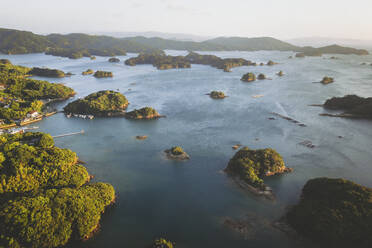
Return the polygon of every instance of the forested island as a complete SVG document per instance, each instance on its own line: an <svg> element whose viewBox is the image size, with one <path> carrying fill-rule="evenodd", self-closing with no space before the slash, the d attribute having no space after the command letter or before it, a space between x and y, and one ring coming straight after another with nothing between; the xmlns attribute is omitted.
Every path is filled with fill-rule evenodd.
<svg viewBox="0 0 372 248"><path fill-rule="evenodd" d="M82 75L91 75L95 72L91 69L87 69L86 71L82 72Z"/></svg>
<svg viewBox="0 0 372 248"><path fill-rule="evenodd" d="M247 147L244 147L238 151L230 160L227 167L225 168L225 172L233 177L236 182L243 187L249 190L256 195L262 195L271 199L274 198L270 188L264 184L264 178L275 175L291 172L291 168L286 167L281 155L271 148L254 150Z"/></svg>
<svg viewBox="0 0 372 248"><path fill-rule="evenodd" d="M211 98L216 99L225 99L223 98L228 97L223 93L225 92L219 91L213 91L208 94L206 95L209 95Z"/></svg>
<svg viewBox="0 0 372 248"><path fill-rule="evenodd" d="M340 110L345 111L341 114L336 115L328 114L323 114L326 115L342 117L346 117L367 118L372 118L372 97L365 98L354 95L347 95L342 97L334 97L327 100L324 104L324 108L334 110Z"/></svg>
<svg viewBox="0 0 372 248"><path fill-rule="evenodd" d="M156 110L150 107L145 107L143 108L134 110L126 113L125 116L126 118L131 119L156 119L165 116L160 115Z"/></svg>
<svg viewBox="0 0 372 248"><path fill-rule="evenodd" d="M334 81L335 80L331 77L325 76L326 77L322 77L324 78L319 82L326 85L327 84L333 83Z"/></svg>
<svg viewBox="0 0 372 248"><path fill-rule="evenodd" d="M62 78L66 76L66 75L63 71L55 69L43 68L33 67L29 72L29 74L36 76L45 77L58 78Z"/></svg>
<svg viewBox="0 0 372 248"><path fill-rule="evenodd" d="M372 189L360 185L344 179L317 178L308 181L303 188L301 198L298 204L292 207L288 212L285 217L286 222L300 234L313 240L325 247L353 247L366 248L371 247L372 241Z"/></svg>
<svg viewBox="0 0 372 248"><path fill-rule="evenodd" d="M151 64L159 69L185 68L190 68L192 64L196 64L209 65L218 69L221 69L228 73L233 67L256 65L250 61L240 58L229 58L223 59L217 56L213 55L201 55L194 52L190 52L187 56L175 56L165 55L160 53L154 54L141 54L136 57L128 59L125 62L126 65L134 66L138 64Z"/></svg>
<svg viewBox="0 0 372 248"><path fill-rule="evenodd" d="M185 58L193 64L196 64L209 65L218 69L222 69L226 72L230 72L231 69L235 67L246 66L251 66L257 64L252 62L251 61L240 58L227 58L223 59L217 56L213 55L202 55L194 52L190 52Z"/></svg>
<svg viewBox="0 0 372 248"><path fill-rule="evenodd" d="M67 105L64 109L65 114L74 114L89 115L105 117L116 116L125 116L125 110L129 104L129 103L125 96L118 92L112 91L106 90L108 91L100 91L89 95L82 99L75 100Z"/></svg>
<svg viewBox="0 0 372 248"><path fill-rule="evenodd" d="M0 117L2 125L6 125L18 123L19 124L26 123L35 119L42 118L43 106L47 103L54 100L65 100L76 94L72 89L61 84L56 84L28 78L32 69L25 67L13 65L9 62L0 65L0 85L4 88L0 93Z"/></svg>
<svg viewBox="0 0 372 248"><path fill-rule="evenodd" d="M109 59L108 62L112 63L116 63L120 62L120 59L115 57L113 57Z"/></svg>
<svg viewBox="0 0 372 248"><path fill-rule="evenodd" d="M256 80L256 75L253 73L249 72L249 73L244 74L241 79L241 81L246 82L252 82Z"/></svg>
<svg viewBox="0 0 372 248"><path fill-rule="evenodd" d="M130 66L134 66L138 64L151 64L155 67L160 70L172 69L177 68L190 68L191 66L190 62L183 56L171 56L160 53L155 53L157 54L140 54L136 57L125 60L125 64Z"/></svg>
<svg viewBox="0 0 372 248"><path fill-rule="evenodd" d="M122 38L117 38L100 35L90 35L78 33L68 34L64 35L60 34L38 35L31 32L8 29L0 29L0 53L9 54L46 53L52 55L66 57L74 59L95 55L102 56L113 56L124 55L128 52L139 53L150 53L157 52L168 49L175 50L200 51L250 51L271 50L300 52L307 56L311 56L325 54L347 54L366 55L369 51L362 49L357 49L335 45L327 46L319 48L309 47L300 47L269 37L248 38L240 37L219 37L201 42L185 41L181 41L158 38L132 37Z"/></svg>
<svg viewBox="0 0 372 248"><path fill-rule="evenodd" d="M112 72L104 71L96 71L93 76L97 78L106 78L113 77L113 73Z"/></svg>
<svg viewBox="0 0 372 248"><path fill-rule="evenodd" d="M106 207L113 203L115 199L115 190L110 184L102 183L89 183L90 177L85 167L79 164L77 154L69 150L56 147L50 134L29 132L24 134L4 135L0 136L0 155L1 159L0 170L0 224L0 246L17 248L28 247L59 247L64 245L72 239L84 240L90 238L99 227L100 218Z"/></svg>

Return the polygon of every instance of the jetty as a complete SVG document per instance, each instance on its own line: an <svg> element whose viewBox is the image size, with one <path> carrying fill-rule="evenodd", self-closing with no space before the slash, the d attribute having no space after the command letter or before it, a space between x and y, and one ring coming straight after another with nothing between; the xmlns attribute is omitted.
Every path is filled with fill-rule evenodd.
<svg viewBox="0 0 372 248"><path fill-rule="evenodd" d="M84 134L85 132L84 130L80 130L82 131L70 133L64 134L53 136L51 137L56 138L57 138L69 136L81 134Z"/></svg>
<svg viewBox="0 0 372 248"><path fill-rule="evenodd" d="M357 116L352 114L343 113L339 114L323 113L320 113L319 116L337 117L348 118L362 118L361 116Z"/></svg>
<svg viewBox="0 0 372 248"><path fill-rule="evenodd" d="M299 143L298 144L312 149L316 147L310 140L306 140L304 141L303 141Z"/></svg>
<svg viewBox="0 0 372 248"><path fill-rule="evenodd" d="M306 124L303 123L292 118L288 116L283 115L275 112L271 112L271 114L275 115L281 118L289 121L298 125L298 126L305 127L306 127Z"/></svg>

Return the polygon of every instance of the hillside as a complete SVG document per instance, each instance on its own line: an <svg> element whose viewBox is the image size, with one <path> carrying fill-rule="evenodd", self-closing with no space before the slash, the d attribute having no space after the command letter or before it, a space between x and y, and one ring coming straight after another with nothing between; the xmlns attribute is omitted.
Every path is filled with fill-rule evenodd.
<svg viewBox="0 0 372 248"><path fill-rule="evenodd" d="M220 37L214 39L208 40L202 43L217 46L222 46L226 50L236 50L247 51L268 50L291 51L297 51L298 47L271 37L246 38L242 37Z"/></svg>
<svg viewBox="0 0 372 248"><path fill-rule="evenodd" d="M92 35L77 33L64 35L60 34L51 34L46 36L34 34L30 32L6 29L0 29L0 52L7 54L20 54L46 52L52 55L74 58L87 57L94 55L105 56L124 55L128 52L138 53L143 52L152 53L167 49L174 50L203 51L248 51L271 50L316 53L331 53L364 55L369 53L366 50L343 47L335 45L318 48L308 47L300 47L269 37L248 38L242 37L221 37L200 42L174 40L159 38L147 38L142 36L123 38L117 38L101 35Z"/></svg>
<svg viewBox="0 0 372 248"><path fill-rule="evenodd" d="M49 47L54 45L44 36L34 34L31 32L22 31L7 29L0 29L0 53L11 54L39 53L45 51Z"/></svg>

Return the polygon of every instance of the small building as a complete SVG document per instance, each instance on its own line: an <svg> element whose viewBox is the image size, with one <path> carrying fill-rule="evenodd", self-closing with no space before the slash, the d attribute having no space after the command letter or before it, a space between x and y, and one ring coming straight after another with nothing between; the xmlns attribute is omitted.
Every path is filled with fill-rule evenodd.
<svg viewBox="0 0 372 248"><path fill-rule="evenodd" d="M39 116L39 113L37 111L33 111L27 114L28 119L29 118L35 118Z"/></svg>
<svg viewBox="0 0 372 248"><path fill-rule="evenodd" d="M6 131L10 134L23 133L24 131L24 129L22 128L12 128L14 129L10 129Z"/></svg>

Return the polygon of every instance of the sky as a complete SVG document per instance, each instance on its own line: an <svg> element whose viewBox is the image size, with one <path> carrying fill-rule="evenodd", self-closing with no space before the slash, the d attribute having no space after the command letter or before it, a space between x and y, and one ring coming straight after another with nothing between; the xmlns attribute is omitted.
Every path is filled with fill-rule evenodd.
<svg viewBox="0 0 372 248"><path fill-rule="evenodd" d="M83 32L89 33L100 32L137 32L154 31L172 33L185 33L203 36L241 36L248 37L269 36L284 39L303 37L324 37L372 40L372 0L254 0L129 0L19 0L15 1L1 0L0 15L0 27L32 31L39 34Z"/></svg>

